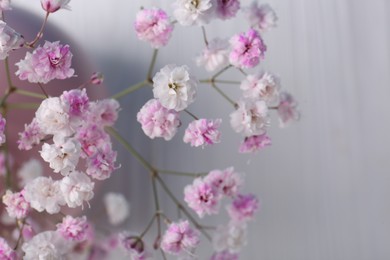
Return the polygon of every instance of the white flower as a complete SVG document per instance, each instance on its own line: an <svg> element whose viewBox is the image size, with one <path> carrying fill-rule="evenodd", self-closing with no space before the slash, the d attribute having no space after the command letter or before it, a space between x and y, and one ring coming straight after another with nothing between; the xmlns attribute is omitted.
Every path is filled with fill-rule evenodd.
<svg viewBox="0 0 390 260"><path fill-rule="evenodd" d="M64 201L61 193L59 187L59 181L54 181L49 177L39 177L26 184L24 198L30 203L31 207L35 209L40 212L46 210L50 214L58 213L60 210L60 205L64 205Z"/></svg>
<svg viewBox="0 0 390 260"><path fill-rule="evenodd" d="M196 92L197 80L189 74L187 66L183 66L177 67L174 65L167 65L157 72L153 79L153 91L154 97L160 101L161 105L168 109L173 109L177 111L185 110L184 109L195 100Z"/></svg>
<svg viewBox="0 0 390 260"><path fill-rule="evenodd" d="M180 24L184 26L199 25L203 25L209 23L214 14L215 4L213 0L177 0L173 4L174 12L174 16Z"/></svg>
<svg viewBox="0 0 390 260"><path fill-rule="evenodd" d="M266 127L269 125L268 108L265 102L261 100L242 100L238 102L238 109L230 114L231 122L232 127L236 132L241 133L248 137L251 136L264 134L266 131Z"/></svg>
<svg viewBox="0 0 390 260"><path fill-rule="evenodd" d="M240 251L242 247L246 245L247 241L247 226L244 224L239 224L231 222L226 226L219 226L216 231L213 238L213 244L215 251L222 251L227 250L231 253L236 253Z"/></svg>
<svg viewBox="0 0 390 260"><path fill-rule="evenodd" d="M18 171L17 174L20 179L19 185L20 187L24 187L28 183L38 177L42 176L43 172L43 170L41 162L35 159L30 159L30 160L24 163Z"/></svg>
<svg viewBox="0 0 390 260"><path fill-rule="evenodd" d="M209 42L209 43L198 57L196 57L196 62L197 66L204 66L207 71L211 72L221 68L229 64L229 45L230 47L229 41L216 38Z"/></svg>
<svg viewBox="0 0 390 260"><path fill-rule="evenodd" d="M124 221L129 215L130 211L129 203L128 203L126 199L122 194L110 192L105 195L104 200L105 205L109 220L109 222L113 225L117 225Z"/></svg>
<svg viewBox="0 0 390 260"><path fill-rule="evenodd" d="M83 205L84 201L88 203L88 201L92 199L94 195L93 191L94 187L94 184L87 175L81 172L74 171L60 181L60 189L63 195L65 201L68 206L72 208L78 207Z"/></svg>
<svg viewBox="0 0 390 260"><path fill-rule="evenodd" d="M249 20L251 26L254 27L258 28L261 32L264 32L270 30L271 28L276 27L278 18L275 12L269 4L263 4L259 5L257 1L253 1L250 7L243 9L246 14Z"/></svg>
<svg viewBox="0 0 390 260"><path fill-rule="evenodd" d="M10 0L0 0L0 11L11 10L12 8L10 6Z"/></svg>
<svg viewBox="0 0 390 260"><path fill-rule="evenodd" d="M18 33L15 31L4 22L0 20L0 60L4 60L8 55L8 53L12 50L17 49L23 46L24 42L24 38ZM2 9L2 5L4 1L3 2L0 0L0 10Z"/></svg>
<svg viewBox="0 0 390 260"><path fill-rule="evenodd" d="M243 91L243 95L245 98L260 99L265 101L268 106L278 106L279 102L279 91L281 87L279 78L274 75L267 72L261 72L254 75L248 75L243 81L240 86Z"/></svg>
<svg viewBox="0 0 390 260"><path fill-rule="evenodd" d="M58 143L58 140L55 140L55 143L51 145L47 144L48 143L43 144L42 149L40 153L44 161L49 162L50 167L57 173L61 172L60 173L64 176L68 175L72 171L76 168L80 157L81 145L79 141L73 138L70 138L65 141Z"/></svg>

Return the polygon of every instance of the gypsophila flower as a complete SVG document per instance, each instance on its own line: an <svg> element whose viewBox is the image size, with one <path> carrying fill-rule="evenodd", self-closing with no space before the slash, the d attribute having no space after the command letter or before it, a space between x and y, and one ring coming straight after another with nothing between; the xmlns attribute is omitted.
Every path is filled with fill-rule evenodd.
<svg viewBox="0 0 390 260"><path fill-rule="evenodd" d="M237 133L241 133L245 136L261 135L266 132L266 128L269 124L268 108L265 102L261 100L250 100L240 100L238 103L238 108L232 113L230 115L231 120L230 121L232 127Z"/></svg>
<svg viewBox="0 0 390 260"><path fill-rule="evenodd" d="M210 259L211 260L239 260L239 257L237 253L230 253L229 251L225 250L223 251L214 253Z"/></svg>
<svg viewBox="0 0 390 260"><path fill-rule="evenodd" d="M4 151L0 151L0 176L5 176L7 172L7 157ZM8 159L10 159L9 157Z"/></svg>
<svg viewBox="0 0 390 260"><path fill-rule="evenodd" d="M71 1L69 0L41 0L41 5L42 7L46 12L53 13L59 10L60 9L70 9L69 5L67 4Z"/></svg>
<svg viewBox="0 0 390 260"><path fill-rule="evenodd" d="M229 41L218 38L215 38L206 45L201 54L195 58L197 66L203 66L206 70L210 72L218 70L228 65L229 63Z"/></svg>
<svg viewBox="0 0 390 260"><path fill-rule="evenodd" d="M137 120L141 125L142 129L146 135L152 139L156 137L161 137L168 141L171 140L176 133L179 126L180 126L179 113L174 110L163 107L159 101L155 99L151 99L145 104L137 114Z"/></svg>
<svg viewBox="0 0 390 260"><path fill-rule="evenodd" d="M271 145L271 140L269 136L265 133L265 134L246 137L244 139L239 148L239 152L242 153L253 153Z"/></svg>
<svg viewBox="0 0 390 260"><path fill-rule="evenodd" d="M103 99L105 100L100 100L95 102L91 102L90 104L90 108L89 121L101 126L101 127L114 125L114 124L118 118L118 113L120 109L120 105L118 101L114 99Z"/></svg>
<svg viewBox="0 0 390 260"><path fill-rule="evenodd" d="M10 217L16 218L18 219L22 219L26 217L28 212L30 208L29 204L24 197L24 191L19 192L17 193L13 193L9 190L8 189L2 199L4 204L6 205L6 209Z"/></svg>
<svg viewBox="0 0 390 260"><path fill-rule="evenodd" d="M173 4L174 11L173 12L174 16L180 25L186 26L197 25L203 25L209 23L213 17L215 6L213 0L176 0Z"/></svg>
<svg viewBox="0 0 390 260"><path fill-rule="evenodd" d="M68 240L80 242L85 240L87 236L87 232L89 227L89 225L85 216L76 218L72 218L74 217L68 215L63 218L62 223L57 224L57 230L64 238Z"/></svg>
<svg viewBox="0 0 390 260"><path fill-rule="evenodd" d="M137 236L129 234L128 232L123 232L121 233L120 233L118 237L119 237L120 248L129 256L131 260L144 260L149 259L151 258L151 254L146 250L145 245L141 238Z"/></svg>
<svg viewBox="0 0 390 260"><path fill-rule="evenodd" d="M189 223L186 219L185 221L181 221L177 223L171 223L168 227L162 239L161 244L161 248L164 252L169 253L175 255L179 255L188 254L192 255L194 250L198 245L200 243L199 232L192 229Z"/></svg>
<svg viewBox="0 0 390 260"><path fill-rule="evenodd" d="M0 11L12 10L10 9L12 9L10 5L10 0L0 0Z"/></svg>
<svg viewBox="0 0 390 260"><path fill-rule="evenodd" d="M213 245L215 250L219 252L225 250L231 253L238 253L247 242L247 226L243 223L239 223L231 222L225 226L219 226L214 234L213 241Z"/></svg>
<svg viewBox="0 0 390 260"><path fill-rule="evenodd" d="M220 126L222 119L210 120L204 119L200 119L194 121L190 123L185 132L183 140L185 143L189 143L193 146L197 147L202 146L218 143L220 142L220 137L221 133L218 129Z"/></svg>
<svg viewBox="0 0 390 260"><path fill-rule="evenodd" d="M192 184L185 187L184 192L184 199L188 206L196 212L201 219L206 215L216 214L219 212L219 208L220 194L217 188L210 184L211 183L206 182L201 178L196 178Z"/></svg>
<svg viewBox="0 0 390 260"><path fill-rule="evenodd" d="M293 122L299 120L300 116L300 114L297 108L298 104L292 95L286 92L282 92L280 95L280 101L279 105L277 109L279 117L280 128L281 127L285 127L292 123Z"/></svg>
<svg viewBox="0 0 390 260"><path fill-rule="evenodd" d="M240 1L238 0L216 0L216 9L215 11L216 15L219 19L226 20L235 17L240 8Z"/></svg>
<svg viewBox="0 0 390 260"><path fill-rule="evenodd" d="M71 208L74 208L79 206L83 206L84 201L88 203L94 196L93 188L94 190L94 184L86 174L77 171L73 171L67 176L62 179L59 184L61 192L66 204Z"/></svg>
<svg viewBox="0 0 390 260"><path fill-rule="evenodd" d="M267 31L274 27L276 27L278 18L275 12L269 4L263 4L259 5L257 1L253 1L251 5L247 8L243 9L246 14L249 20L251 26L258 29L262 32Z"/></svg>
<svg viewBox="0 0 390 260"><path fill-rule="evenodd" d="M79 128L77 132L76 133L76 137L79 141L81 144L82 149L83 153L80 155L83 157L90 157L94 155L94 154L98 152L99 148L110 142L110 138L108 134L106 133L102 127L94 123L89 123L91 124L86 124Z"/></svg>
<svg viewBox="0 0 390 260"><path fill-rule="evenodd" d="M222 171L220 170L216 170L210 171L208 175L204 177L204 182L208 183L211 186L218 190L219 193L226 196L231 197L235 196L238 193L239 189L243 183L243 179L240 173L235 172L233 166Z"/></svg>
<svg viewBox="0 0 390 260"><path fill-rule="evenodd" d="M25 59L17 63L18 69L16 75L22 80L27 80L31 83L45 83L45 84L54 79L64 79L72 77L75 71L71 67L72 54L69 45L63 45L59 43L59 41L53 43L46 41L43 47L39 46L32 52L34 53L27 52Z"/></svg>
<svg viewBox="0 0 390 260"><path fill-rule="evenodd" d="M89 99L86 92L86 89L73 89L69 91L64 91L62 95L60 97L61 101L67 109L69 111L67 111L71 119L73 118L71 117L82 117L88 111L89 105Z"/></svg>
<svg viewBox="0 0 390 260"><path fill-rule="evenodd" d="M253 219L255 213L258 211L259 207L259 202L257 198L252 194L246 194L248 195L240 194L239 194L227 208L227 210L232 221L239 222L246 222Z"/></svg>
<svg viewBox="0 0 390 260"><path fill-rule="evenodd" d="M109 221L112 225L117 225L121 224L124 220L126 220L130 213L130 208L129 204L126 199L122 194L118 193L108 192L104 197L104 202Z"/></svg>
<svg viewBox="0 0 390 260"><path fill-rule="evenodd" d="M111 142L107 143L102 143L98 148L97 146L96 152L91 155L87 158L87 168L86 173L93 178L99 180L103 180L109 178L111 174L114 170L120 167L115 165L117 154L117 152L112 150Z"/></svg>
<svg viewBox="0 0 390 260"><path fill-rule="evenodd" d="M262 72L252 75L248 75L241 83L240 87L243 91L243 95L245 98L260 99L265 101L268 106L277 106L279 103L279 92L281 87L279 78L274 75L267 72Z"/></svg>
<svg viewBox="0 0 390 260"><path fill-rule="evenodd" d="M21 48L25 42L23 36L18 33L13 29L7 25L4 21L0 20L0 60L4 60L8 55L11 50L13 50ZM0 0L0 9L1 11L2 3L5 2Z"/></svg>
<svg viewBox="0 0 390 260"><path fill-rule="evenodd" d="M173 109L177 111L181 111L188 107L188 105L194 102L196 94L197 81L194 77L189 74L188 67L186 66L167 65L157 72L153 79L153 91L154 97L160 101L161 105L169 109Z"/></svg>
<svg viewBox="0 0 390 260"><path fill-rule="evenodd" d="M267 49L260 35L253 29L249 29L249 31L245 33L238 34L234 36L230 39L230 43L232 48L229 58L230 63L236 67L241 68L252 68L259 64L260 60L264 58L264 54Z"/></svg>
<svg viewBox="0 0 390 260"><path fill-rule="evenodd" d="M4 238L0 237L0 259L3 260L17 260L17 256L16 252L12 249Z"/></svg>
<svg viewBox="0 0 390 260"><path fill-rule="evenodd" d="M5 131L6 121L0 113L0 145L4 143L5 143L6 139L5 133L4 133Z"/></svg>
<svg viewBox="0 0 390 260"><path fill-rule="evenodd" d="M141 10L137 13L136 20L134 24L135 29L137 33L139 39L150 43L152 47L157 49L162 47L166 45L170 39L173 28L173 24L169 20L168 16L164 10L155 8L150 9L145 9Z"/></svg>
<svg viewBox="0 0 390 260"><path fill-rule="evenodd" d="M43 170L42 165L40 161L35 159L31 159L24 163L23 163L19 170L17 171L17 175L19 178L19 187L24 187L28 183L34 179L43 175Z"/></svg>
<svg viewBox="0 0 390 260"><path fill-rule="evenodd" d="M34 145L38 145L40 142L46 135L41 129L38 122L36 118L34 118L32 122L28 125L25 125L25 129L23 132L19 133L19 140L17 141L18 145L18 149L23 150L31 150Z"/></svg>
<svg viewBox="0 0 390 260"><path fill-rule="evenodd" d="M48 231L37 234L30 241L26 242L22 245L22 250L25 254L23 258L25 260L35 260L39 259L46 260L62 260L69 251L72 245L61 236L58 232L52 231Z"/></svg>

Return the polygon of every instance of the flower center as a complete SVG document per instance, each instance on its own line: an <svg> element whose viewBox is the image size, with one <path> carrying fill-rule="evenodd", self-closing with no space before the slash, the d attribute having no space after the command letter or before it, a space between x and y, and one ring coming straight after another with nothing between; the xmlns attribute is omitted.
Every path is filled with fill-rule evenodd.
<svg viewBox="0 0 390 260"><path fill-rule="evenodd" d="M169 88L175 90L173 91L177 91L180 87L180 85L176 83L169 83L168 86Z"/></svg>
<svg viewBox="0 0 390 260"><path fill-rule="evenodd" d="M197 8L199 4L199 0L193 0L190 2L192 6L193 5L196 9Z"/></svg>

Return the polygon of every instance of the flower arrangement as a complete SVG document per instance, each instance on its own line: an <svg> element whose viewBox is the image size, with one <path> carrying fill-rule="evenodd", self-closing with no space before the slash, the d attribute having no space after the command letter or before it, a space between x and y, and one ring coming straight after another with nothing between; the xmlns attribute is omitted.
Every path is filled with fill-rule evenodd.
<svg viewBox="0 0 390 260"><path fill-rule="evenodd" d="M91 100L89 93L93 90L91 86L103 84L103 74L95 73L83 84L56 96L48 96L45 84L55 80L67 80L77 73L72 66L72 47L60 41L43 41L45 29L50 17L62 9L69 9L70 0L40 0L45 14L43 25L35 38L29 41L9 26L3 18L0 22L0 59L4 61L7 75L7 88L0 101L0 132L2 175L4 186L0 188L3 205L1 224L11 226L13 233L0 231L0 259L103 259L113 250L120 249L131 259L154 259L160 256L164 259L173 256L181 259L196 258L196 250L202 239L210 241L213 249L212 260L231 260L239 258L239 252L245 243L247 228L260 206L255 194L243 194L244 176L231 167L223 170L213 169L206 173L177 172L158 168L142 156L133 145L114 128L121 109L120 99L144 87L151 87L153 97L142 106L135 116L146 136L152 139L161 138L167 141L177 137L179 128L183 128L180 117L189 115L193 120L184 130L183 142L197 149L221 143L220 118L212 119L199 117L190 111L190 105L197 101L198 85L203 84L212 87L232 106L229 125L244 138L237 151L241 153L254 153L272 144L267 131L270 121L270 113L276 111L282 128L299 119L296 102L291 94L282 91L279 78L272 73L261 70L251 74L245 70L257 67L266 56L267 46L261 35L276 26L277 18L274 10L267 4L260 5L255 1L249 7L242 7L239 0L175 0L171 10L165 11L157 7L141 8L135 19L134 29L139 40L149 43L153 51L149 69L145 74L145 79L105 99ZM107 180L120 166L113 142L124 147L149 172L154 198L154 212L140 233L131 233L128 226L119 232L108 230L103 232L93 223L94 219L79 213L89 207L95 191L95 182ZM203 48L194 63L213 75L200 79L189 70L193 64L181 65L169 64L159 69L155 68L158 52L172 40L175 26L199 27L199 36L205 40ZM230 40L208 37L206 27L215 20L234 19L239 11L244 12L249 22L248 30L232 36ZM106 193L103 201L110 225L117 226L129 217L129 202L121 193ZM20 131L18 141L8 139L7 126L13 119L8 112L13 109L35 109L35 115ZM41 160L26 161L20 169L13 169L9 149L10 145L26 152L38 146ZM192 177L193 182L184 187L183 198L176 197L164 179L164 175ZM201 224L205 216L220 214L223 203L230 221L226 224L216 227ZM161 208L158 188L166 194L177 207L181 217L177 217ZM219 85L235 85L242 90L242 97L236 101L221 89ZM25 57L11 67L8 57L17 49L26 49ZM10 77L13 72L19 79L37 87L35 91L29 91L15 84ZM13 95L28 96L37 99L37 103L15 103L8 100ZM244 76L240 82L222 79L230 70L239 71ZM10 0L0 0L1 13L11 12ZM154 225L158 228L153 241L146 240L145 235L151 232ZM47 164L52 171L49 175L43 173L42 164ZM81 211L68 211L69 207ZM43 224L42 218L51 225Z"/></svg>

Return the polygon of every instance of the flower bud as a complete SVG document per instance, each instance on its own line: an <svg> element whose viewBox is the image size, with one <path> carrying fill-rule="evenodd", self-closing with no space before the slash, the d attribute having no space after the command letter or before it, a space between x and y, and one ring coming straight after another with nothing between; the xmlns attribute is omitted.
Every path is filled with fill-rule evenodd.
<svg viewBox="0 0 390 260"><path fill-rule="evenodd" d="M102 84L104 79L104 77L102 73L98 72L94 72L91 77L90 80L91 84L98 85Z"/></svg>
<svg viewBox="0 0 390 260"><path fill-rule="evenodd" d="M47 12L49 13L53 13L57 11L62 8L65 9L69 9L68 2L69 4L70 0L41 0L41 4L43 9Z"/></svg>

